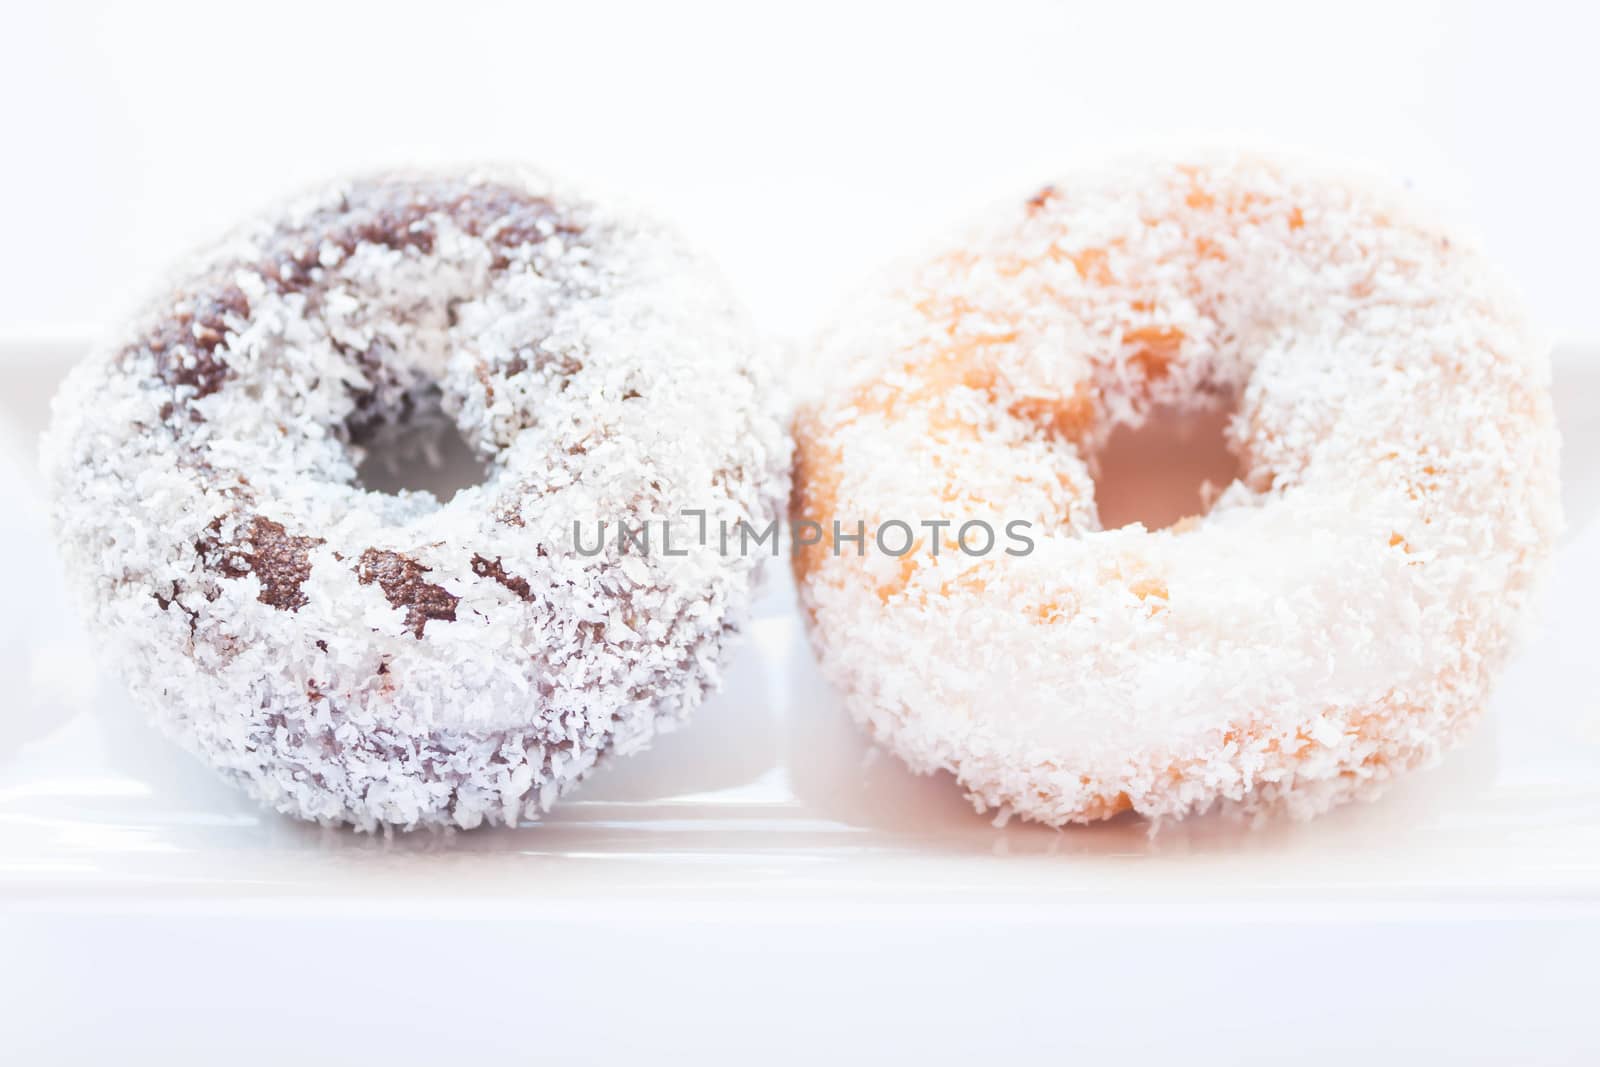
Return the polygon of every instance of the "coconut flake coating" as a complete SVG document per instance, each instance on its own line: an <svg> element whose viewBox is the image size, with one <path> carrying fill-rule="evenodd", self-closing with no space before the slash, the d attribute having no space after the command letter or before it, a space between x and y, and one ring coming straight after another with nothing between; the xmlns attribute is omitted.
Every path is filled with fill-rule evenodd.
<svg viewBox="0 0 1600 1067"><path fill-rule="evenodd" d="M768 523L786 495L790 447L754 335L711 269L660 227L607 211L524 170L392 174L338 184L281 206L199 256L110 343L73 371L59 393L44 450L65 566L130 688L168 732L269 806L302 818L372 827L462 826L534 818L608 755L638 749L716 686L724 650L749 602L757 562L690 543L669 553L621 550L613 536L597 556L578 552L574 523L592 550L599 522L637 527L703 508L713 521ZM442 502L426 492L370 493L356 479L366 446L388 426L448 417L488 467L487 479Z"/></svg>
<svg viewBox="0 0 1600 1067"><path fill-rule="evenodd" d="M845 318L821 346L838 379L797 420L796 516L822 522L944 519L1031 522L1031 554L962 554L947 529L936 557L927 537L904 559L825 539L796 559L819 664L858 720L917 771L951 770L979 808L1060 826L1129 811L1174 818L1216 807L1311 815L1438 757L1479 711L1528 614L1531 592L1561 521L1547 355L1484 257L1394 189L1275 161L1220 154L1179 160L1137 159L1070 176L1002 209L948 250L907 271ZM1094 501L1094 456L1114 426L1139 424L1161 407L1233 409L1226 436L1242 472L1206 513L1163 530L1101 528Z"/></svg>

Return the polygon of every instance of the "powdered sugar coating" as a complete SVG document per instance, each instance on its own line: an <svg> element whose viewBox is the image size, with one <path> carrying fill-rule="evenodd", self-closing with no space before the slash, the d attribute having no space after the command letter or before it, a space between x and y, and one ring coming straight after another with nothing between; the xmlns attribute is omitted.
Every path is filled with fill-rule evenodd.
<svg viewBox="0 0 1600 1067"><path fill-rule="evenodd" d="M1560 521L1548 360L1501 281L1476 249L1426 218L1413 200L1378 184L1254 157L1220 153L1184 159L1133 159L1066 178L998 212L957 244L863 301L821 345L839 379L800 415L795 511L817 521L1029 520L1036 549L1023 557L920 551L904 559L823 543L798 560L801 594L822 668L859 720L918 771L952 770L980 809L1061 825L1131 810L1161 818L1226 805L1312 814L1437 757L1484 706L1493 677L1512 647ZM1204 517L1166 530L1099 529L1091 470L1095 450L1116 424L1139 424L1155 407L1236 404L1228 435L1243 472Z"/></svg>
<svg viewBox="0 0 1600 1067"><path fill-rule="evenodd" d="M658 226L606 210L532 172L504 169L455 174L390 174L334 185L263 215L199 257L111 343L74 370L59 394L44 453L65 565L132 690L167 730L266 803L299 817L366 827L469 826L536 816L608 754L633 751L684 715L718 680L720 659L748 604L757 562L691 544L683 555L577 552L573 524L641 525L695 507L725 521L769 522L786 494L789 450L777 396L752 331L711 268ZM366 432L430 406L442 410L489 465L488 479L443 503L427 493L376 494L355 484Z"/></svg>

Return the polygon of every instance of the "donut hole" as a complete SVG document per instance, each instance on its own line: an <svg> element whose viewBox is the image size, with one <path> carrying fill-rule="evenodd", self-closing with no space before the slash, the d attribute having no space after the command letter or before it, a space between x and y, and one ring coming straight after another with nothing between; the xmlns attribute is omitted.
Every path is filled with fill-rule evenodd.
<svg viewBox="0 0 1600 1067"><path fill-rule="evenodd" d="M1223 489L1242 474L1241 463L1227 442L1227 428L1233 416L1233 405L1182 407L1166 405L1154 407L1140 424L1118 424L1089 458L1095 485L1095 499L1102 528L1110 530L1138 523L1152 530L1168 528L1183 519L1203 515Z"/></svg>
<svg viewBox="0 0 1600 1067"><path fill-rule="evenodd" d="M351 445L358 455L356 485L365 491L394 496L425 492L442 502L450 500L458 491L487 482L491 467L471 447L452 418L444 411L442 391L436 386L428 386L409 393L410 403L350 430Z"/></svg>

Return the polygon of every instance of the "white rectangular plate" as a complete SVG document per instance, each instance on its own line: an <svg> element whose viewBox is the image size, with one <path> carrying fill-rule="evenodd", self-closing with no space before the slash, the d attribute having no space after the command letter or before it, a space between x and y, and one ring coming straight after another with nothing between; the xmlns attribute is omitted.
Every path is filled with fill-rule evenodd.
<svg viewBox="0 0 1600 1067"><path fill-rule="evenodd" d="M177 1050L157 1062L357 1062L435 1058L668 1059L673 1047L695 1047L694 1062L802 1062L848 1050L969 1061L1067 1047L1212 1062L1385 1059L1403 1047L1477 1061L1560 1062L1600 1044L1591 1024L1600 933L1600 664L1592 615L1600 587L1600 351L1560 350L1556 378L1568 521L1538 636L1506 673L1486 722L1439 768L1408 777L1381 799L1310 822L1247 827L1207 817L1152 831L1136 819L1058 832L1015 823L999 829L972 812L948 778L917 778L864 742L816 677L787 584L767 595L723 694L646 753L606 767L539 826L448 835L365 836L301 825L257 810L146 725L82 639L64 602L37 502L32 450L49 394L78 347L32 343L0 350L0 486L11 499L0 510L5 690L0 717L0 1043L39 1063Z"/></svg>

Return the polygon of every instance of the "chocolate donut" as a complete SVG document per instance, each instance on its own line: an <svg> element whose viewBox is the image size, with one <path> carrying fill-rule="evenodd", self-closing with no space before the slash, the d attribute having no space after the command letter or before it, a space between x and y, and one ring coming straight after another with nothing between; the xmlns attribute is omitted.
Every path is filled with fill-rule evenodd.
<svg viewBox="0 0 1600 1067"><path fill-rule="evenodd" d="M710 268L659 226L608 211L527 171L500 170L457 174L386 174L339 184L281 206L200 255L111 342L73 371L58 396L44 454L65 565L129 687L167 731L266 804L298 817L370 828L511 823L538 815L610 753L633 751L680 718L717 682L719 662L749 600L758 561L692 542L653 554L619 537L580 547L577 530L629 529L694 508L721 522L770 523L785 497L789 453L777 394L761 367L754 335ZM451 426L485 463L487 478L444 501L425 491L369 492L357 477L366 449L386 427Z"/></svg>

